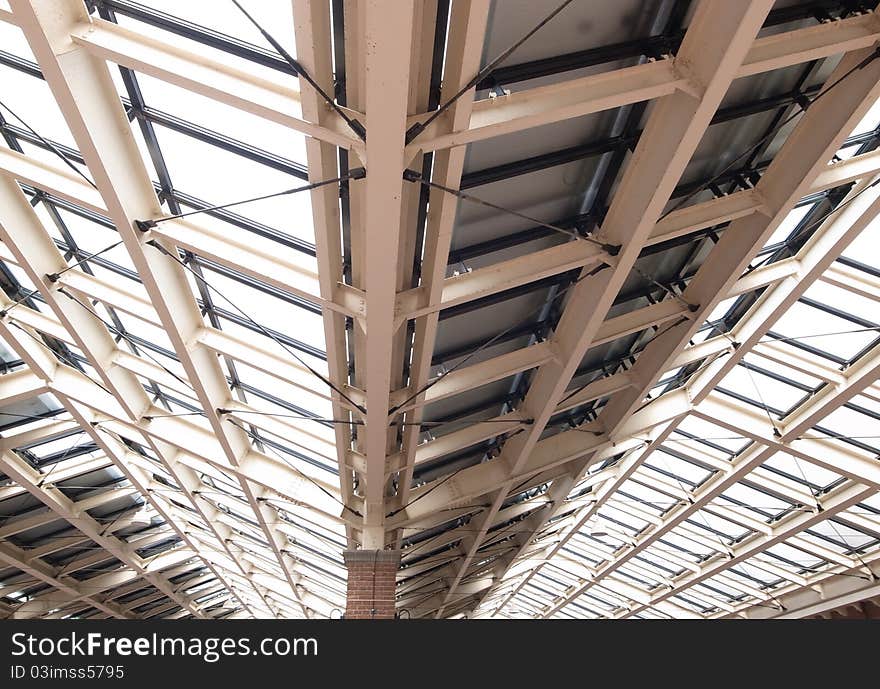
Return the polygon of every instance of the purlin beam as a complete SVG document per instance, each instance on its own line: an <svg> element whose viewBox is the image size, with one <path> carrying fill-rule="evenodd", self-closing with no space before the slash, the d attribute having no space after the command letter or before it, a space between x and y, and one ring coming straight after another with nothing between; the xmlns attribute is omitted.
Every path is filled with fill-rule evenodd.
<svg viewBox="0 0 880 689"><path fill-rule="evenodd" d="M551 274L557 274L586 263L572 253L571 243L533 253L525 257L488 266L444 280L444 284L461 290L455 303L478 298L486 294L506 289L515 284L524 284L545 276L547 272L535 272L534 264L540 265L546 258ZM657 222L645 244L649 246L693 232L757 214L762 214L763 202L754 190L745 190L707 201L697 203L669 213ZM823 169L805 194L816 193L845 184L880 171L880 152L872 152L834 163ZM421 293L415 289L399 294L398 307L407 318L451 306L452 302L434 303L423 307L409 306L417 302ZM538 349L526 354L530 348L499 356L497 366L506 371L502 362L508 358L523 359L521 366L528 368L543 363L544 357ZM432 387L425 395L425 400L433 400L446 385L445 381ZM408 397L413 385L393 393L392 399L403 400ZM477 365L494 371L496 364L488 360ZM450 378L464 378L463 369L450 374ZM585 254L595 261L595 252L587 246ZM418 406L423 402L413 401L406 406ZM460 289L464 284L473 286ZM486 378L485 383L491 382L491 378ZM519 275L524 270L528 273Z"/></svg>
<svg viewBox="0 0 880 689"><path fill-rule="evenodd" d="M476 102L468 128L440 136L436 131L438 125L436 120L408 147L409 151L427 151L466 144L602 110L692 90L690 79L672 66L676 59L681 64L680 53L673 59L664 59L632 67L528 89L498 98L488 98ZM754 40L733 77L737 78L786 67L871 45L880 37L880 27L873 12L862 15ZM424 120L426 115L411 117L412 123Z"/></svg>
<svg viewBox="0 0 880 689"><path fill-rule="evenodd" d="M579 595L591 585L648 547L659 538L708 504L716 497L760 466L777 452L777 446L795 441L816 422L873 383L880 371L880 357L875 353L853 365L847 372L845 382L828 386L812 397L788 419L780 436L763 445L758 443L737 457L734 466L727 472L721 473L700 486L699 490L691 496L691 500L680 507L673 508L660 527L651 530L639 539L635 545L596 572L592 580L565 597L563 601L554 605L547 614L552 614ZM706 385L714 377L711 372L703 380L697 379L690 393L696 400L704 398L709 394L714 386ZM723 415L715 414L710 417L713 423L737 433L748 431L740 423L732 422ZM875 489L866 489L858 484L852 484L860 495L856 502L871 494ZM770 435L766 422L759 420L765 435ZM740 348L733 356L744 355L744 351Z"/></svg>
<svg viewBox="0 0 880 689"><path fill-rule="evenodd" d="M712 392L715 386L746 354L771 326L821 275L850 242L868 227L880 209L878 193L870 189L866 181L855 187L849 198L853 199L841 213L828 219L798 257L803 272L778 284L765 293L751 311L725 339L741 343L730 355L719 359L689 383L690 394L697 404L697 414L702 415L698 401L718 403ZM847 457L830 445L808 446L809 440L783 440L768 436L765 414L755 411L757 431L749 432L737 423L735 432L744 434L766 447L768 452L784 451L812 463L876 487L880 475L866 462L859 461L858 457ZM554 547L547 557L552 557L595 514L606 499L638 468L640 461L650 455L652 445L627 462L614 483L605 487L596 500L573 519L567 534ZM706 420L717 424L732 411L730 406L719 406L717 413L705 415ZM645 386L649 387L659 374L655 373L640 387L641 400ZM832 385L843 385L847 379L846 374L838 374ZM656 370L665 370L669 365L653 362ZM531 577L529 573L516 589L522 588ZM514 592L494 609L499 609L511 599ZM774 230L768 217L768 228L762 236ZM864 98L863 108L872 101L870 95ZM732 254L729 250L723 255L729 260ZM857 120L858 111L850 117ZM805 498L797 498L796 502L803 502ZM714 299L708 306L713 309Z"/></svg>
<svg viewBox="0 0 880 689"><path fill-rule="evenodd" d="M757 212L761 207L761 202L752 189L693 205L670 213L654 226L649 243L664 241L672 236L712 226ZM493 372L496 368L503 373L482 375L467 368L454 372L426 393L425 400L435 400L444 396L443 391L455 380L462 379L466 387L490 382L498 375L507 375L542 363L551 354L540 355L541 344L520 350L477 365ZM119 286L106 285L94 277L75 271L61 276L60 282L123 310L154 325L161 325L158 318L153 316L147 300L121 292ZM880 154L874 152L833 163L823 170L810 187L810 194L847 183L880 170ZM0 163L0 168L10 177L26 180L51 194L65 193L59 191L59 182L67 173L47 163L39 163L40 168L27 173L27 160L8 150L9 163ZM306 371L293 362L266 349L258 348L258 352L249 354L248 362L270 374L301 387L311 385L313 380ZM200 338L216 351L242 360L241 346L234 336L206 326ZM72 180L81 193L71 198L88 204L90 189L80 179ZM411 386L392 393L392 402L404 400ZM345 391L356 400L362 399L363 393L348 386ZM420 406L423 402L415 400L403 409ZM168 383L172 388L179 383L170 378ZM506 364L507 358L522 362ZM779 270L770 265L767 270ZM16 260L13 255L5 260ZM470 276L479 271L461 276Z"/></svg>
<svg viewBox="0 0 880 689"><path fill-rule="evenodd" d="M41 485L41 474L27 465L24 461L12 453L6 452L0 458L0 466L4 472L21 485L26 487L32 495L42 502L54 512L107 551L108 555L114 557L128 566L133 577L142 577L166 595L173 602L197 616L198 611L192 608L190 603L179 596L162 576L150 569L150 559L142 560L134 553L129 551L127 544L116 536L106 534L104 527L87 513L85 506L78 504L65 496L59 491L53 491ZM196 555L187 549L187 558ZM86 579L82 584L88 587L90 579ZM51 607L59 607L53 603Z"/></svg>
<svg viewBox="0 0 880 689"><path fill-rule="evenodd" d="M118 441L99 430L97 419L93 413L68 396L63 389L49 387L78 424L104 452L112 464L116 466L138 491L176 532L184 543L195 550L192 540L173 517L169 504L159 500L159 494L151 489L155 483L148 473L130 459L132 453ZM15 348L28 364L31 370L49 384L64 366L55 362L53 358L43 351L29 335L0 321L0 329L5 341ZM186 467L179 466L175 472L174 463L169 465L169 471L183 488L195 510L210 527L211 521L186 487L190 484L185 479L181 479L180 474ZM206 564L221 581L227 579L211 561L203 557ZM149 443L159 457L165 456L156 449L162 447L162 443ZM138 443L144 440L136 432L133 439ZM250 609L243 599L244 610ZM89 387L95 385L90 381Z"/></svg>
<svg viewBox="0 0 880 689"><path fill-rule="evenodd" d="M866 19L859 19L859 25L864 29L869 29L875 25L870 22L876 23L876 18L871 16ZM849 41L864 41L867 34L861 33L857 35L853 34L850 38L845 39ZM772 61L780 59L778 55L774 57L771 55L762 58L765 64L776 64ZM801 56L806 55L811 55L809 47L805 42L801 49ZM825 37L833 35L831 29L823 29L821 35ZM828 44L823 43L819 50L828 50ZM813 35L820 36L819 30L813 32ZM620 390L616 389L611 394L618 394ZM777 45L781 47L784 43L780 40ZM852 22L846 26L853 26L856 22ZM690 89L690 84L685 86ZM756 64L762 62L759 59Z"/></svg>
<svg viewBox="0 0 880 689"><path fill-rule="evenodd" d="M537 369L522 407L535 420L531 429L508 440L497 461L506 463L512 475L516 475L530 453L568 385L648 237L725 94L740 69L772 3L763 0L732 4L707 0L699 5L675 59L676 68L689 84L687 90L671 92L657 102L629 164L624 172L608 214L597 236L601 241L622 247L606 269L593 274L583 271L580 282L573 288L553 337L563 354L560 362L552 361ZM495 494L477 539L464 560L447 594L448 601L470 565L485 534L485 527L501 506L513 482Z"/></svg>
<svg viewBox="0 0 880 689"><path fill-rule="evenodd" d="M158 202L133 138L122 135L129 129L106 64L81 48L68 36L78 24L92 22L79 0L71 0L63 6L17 1L12 4L16 20L24 32L85 159L120 234L194 388L230 462L235 466L250 445L243 431L230 429L215 410L228 399L228 388L216 357L203 347L188 348L188 342L202 322L183 270L159 248L146 244L133 224L136 219L149 219L159 214ZM242 487L284 571L283 557L270 529L265 526L267 508L259 504L247 483L242 481Z"/></svg>
<svg viewBox="0 0 880 689"><path fill-rule="evenodd" d="M744 216L734 221L681 297L689 303L699 304L698 318L693 322L679 324L650 344L628 374L636 384L613 396L600 415L603 427L611 433L642 400L661 374L670 368L670 362L687 343L694 332L730 287L775 228L783 221L791 209L828 170L827 164L847 134L859 121L876 98L878 65L874 63L851 75L850 83L843 85L837 99L820 101L815 109L806 114L760 181L755 191L762 202L763 212ZM846 57L843 63L829 78L828 83L833 83L871 54L869 48ZM719 365L726 371L739 359L735 357L719 358ZM587 519L598 507L598 502L580 521ZM825 174L825 180L817 183L821 185L830 181Z"/></svg>
<svg viewBox="0 0 880 689"><path fill-rule="evenodd" d="M86 592L82 590L82 583L78 581L67 581L62 575L43 563L29 561L26 552L10 543L4 542L0 544L0 560L8 565L16 568L35 579L53 586L55 591L62 592L71 600L85 600L92 606L111 617L123 619L132 619L132 615L122 610L116 605L106 603L98 597L97 593ZM61 607L66 602L60 600L51 607ZM15 608L9 613L15 617Z"/></svg>
<svg viewBox="0 0 880 689"><path fill-rule="evenodd" d="M294 130L346 149L362 152L363 143L352 134L338 115L325 126L309 122L290 113L300 111L300 94L298 90L269 79L255 77L234 67L188 51L158 37L122 27L111 22L80 15L77 23L69 26L67 34L75 45L81 46L96 58L109 61L227 103L232 106L286 126ZM360 113L352 113L356 119Z"/></svg>
<svg viewBox="0 0 880 689"><path fill-rule="evenodd" d="M66 263L18 186L12 179L4 178L0 182L0 195L3 211L0 215L0 231L6 247L15 254L17 260L35 285L39 286L46 302L59 319L63 330L70 334L76 345L86 354L107 387L120 401L120 407L128 418L136 418L151 404L141 385L131 373L113 364L113 357L118 350L109 332L81 307L54 289L47 275L61 270ZM153 447L161 457L166 454L160 444Z"/></svg>

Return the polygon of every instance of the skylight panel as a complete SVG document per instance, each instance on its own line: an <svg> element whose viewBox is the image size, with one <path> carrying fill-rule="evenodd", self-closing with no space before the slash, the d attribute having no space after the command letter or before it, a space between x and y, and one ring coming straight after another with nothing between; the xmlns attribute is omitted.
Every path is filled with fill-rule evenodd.
<svg viewBox="0 0 880 689"><path fill-rule="evenodd" d="M593 567L597 566L602 561L607 560L607 557L600 558L590 554L580 547L579 543L575 542L575 538L573 538L561 550L570 556L584 563L588 566ZM610 556L610 548L606 550ZM597 551L591 551L595 553Z"/></svg>
<svg viewBox="0 0 880 689"><path fill-rule="evenodd" d="M699 329L691 338L691 343L698 344L708 339L713 333L715 326L715 324L704 322Z"/></svg>
<svg viewBox="0 0 880 689"><path fill-rule="evenodd" d="M651 455L645 464L649 468L653 467L670 472L691 486L700 485L713 473L694 463L664 451L661 448ZM664 441L669 444L671 451L677 454L687 454L689 450L689 445L697 442L689 439L684 441L684 436L677 436L683 439L679 443L674 436Z"/></svg>
<svg viewBox="0 0 880 689"><path fill-rule="evenodd" d="M660 579L651 576L641 568L636 568L629 563L625 563L616 569L615 574L629 584L644 590L649 590L655 588L661 584Z"/></svg>
<svg viewBox="0 0 880 689"><path fill-rule="evenodd" d="M855 238L843 252L842 256L858 261L875 269L880 271L880 233L877 222L873 222Z"/></svg>
<svg viewBox="0 0 880 689"><path fill-rule="evenodd" d="M643 551L638 555L633 558L648 571L652 572L664 579L674 578L680 575L687 570L680 561L677 561L670 557L663 557L661 553L657 552L653 547Z"/></svg>
<svg viewBox="0 0 880 689"><path fill-rule="evenodd" d="M568 564L569 569L565 568L567 564L564 559L557 554L545 567L537 571L536 576L548 582L547 586L551 588L558 587L557 595L561 595L567 588L580 582L580 578L570 571L578 566L574 564ZM548 577L548 572L553 575Z"/></svg>
<svg viewBox="0 0 880 689"><path fill-rule="evenodd" d="M700 582L689 589L693 594L701 597L707 604L716 606L726 610L730 608L730 604L735 596L732 589L727 592L720 590L713 579L706 582Z"/></svg>
<svg viewBox="0 0 880 689"><path fill-rule="evenodd" d="M748 356L748 361L756 366L772 372L791 381L801 387L817 388L823 384L823 380L800 369L789 366L779 361L780 356L773 356L786 348L786 342L773 343L771 347L764 348L760 346L755 350L751 351ZM796 351L791 354L797 355Z"/></svg>
<svg viewBox="0 0 880 689"><path fill-rule="evenodd" d="M657 502L651 501L656 505L655 510L666 511L690 493L693 487L687 481L676 475L674 471L660 464L658 468L645 462L634 474L634 479L640 483L653 487L659 492ZM624 488L625 492L638 493L637 484L632 491Z"/></svg>
<svg viewBox="0 0 880 689"><path fill-rule="evenodd" d="M648 580L649 589L658 586L670 579L675 572L666 567L657 566L652 560L641 555L633 557L630 562L634 571L638 572L640 577Z"/></svg>
<svg viewBox="0 0 880 689"><path fill-rule="evenodd" d="M609 521L616 525L618 529L622 529L633 534L637 533L646 527L650 523L645 520L635 515L633 509L625 510L624 507L625 503L613 503L609 500L603 507L600 512L600 517Z"/></svg>
<svg viewBox="0 0 880 689"><path fill-rule="evenodd" d="M524 587L524 591L533 598L545 606L551 604L554 600L554 596L559 596L564 593L565 588L547 579L547 577L539 577L543 585L552 591L551 593L538 587L538 586L531 582Z"/></svg>
<svg viewBox="0 0 880 689"><path fill-rule="evenodd" d="M793 547L787 543L783 542L774 545L765 549L764 554L772 556L779 559L778 566L816 570L826 564L824 560L801 549Z"/></svg>
<svg viewBox="0 0 880 689"><path fill-rule="evenodd" d="M289 402L320 418L328 419L332 417L332 406L329 400L301 387L294 387L277 378L240 361L236 361L236 369L240 380L247 385L257 388L276 398ZM251 402L255 408L271 413L277 413L279 422L285 417L295 415L295 411L273 404L268 400L256 396ZM288 422L300 424L312 433L322 436L333 437L333 430L327 431L324 425L313 422L296 420L291 418ZM312 389L323 394L319 381L312 379Z"/></svg>
<svg viewBox="0 0 880 689"><path fill-rule="evenodd" d="M797 206L787 214L785 218L767 240L765 247L774 246L786 240L793 233L813 207L811 204Z"/></svg>
<svg viewBox="0 0 880 689"><path fill-rule="evenodd" d="M719 302L706 319L706 324L711 324L724 318L730 309L737 301L738 297L734 297L726 299Z"/></svg>
<svg viewBox="0 0 880 689"><path fill-rule="evenodd" d="M710 474L705 469L685 460L662 450L653 451L638 471L643 471L649 483L655 476L669 486L677 487L680 491L689 492L696 486L706 480ZM687 454L687 450L672 443L672 450Z"/></svg>
<svg viewBox="0 0 880 689"><path fill-rule="evenodd" d="M867 321L878 323L880 311L877 302L854 292L827 283L820 280L812 284L806 291L804 297L838 309L844 309L846 313Z"/></svg>
<svg viewBox="0 0 880 689"><path fill-rule="evenodd" d="M293 450L327 466L333 466L336 462L335 450L331 444L322 440L311 433L311 428L298 428L291 424L285 424L274 422L266 417L251 416L246 412L235 413L236 425L246 425L249 431L270 439L289 445ZM246 424L241 420L250 416ZM309 424L313 426L317 424Z"/></svg>
<svg viewBox="0 0 880 689"><path fill-rule="evenodd" d="M270 48L260 33L232 3L220 3L209 0L197 0L193 2L181 3L176 0L143 0L143 4L153 9L185 20L252 44ZM293 57L296 53L293 25L292 4L284 0L260 0L260 2L242 3L246 8L262 26L268 27L273 36Z"/></svg>
<svg viewBox="0 0 880 689"><path fill-rule="evenodd" d="M811 462L800 460L785 452L777 452L765 462L764 466L785 474L798 483L807 482L812 490L821 490L839 481L841 476Z"/></svg>
<svg viewBox="0 0 880 689"><path fill-rule="evenodd" d="M621 486L620 491L631 495L638 499L645 501L644 509L653 509L659 512L664 512L676 501L667 494L654 489L640 482L631 479L627 481Z"/></svg>
<svg viewBox="0 0 880 689"><path fill-rule="evenodd" d="M324 344L323 321L321 316L247 285L205 268L204 273L205 278L210 285L209 289L217 306L229 310L236 311L235 306L245 311L248 317L261 324L270 325L272 329L317 349L323 349Z"/></svg>
<svg viewBox="0 0 880 689"><path fill-rule="evenodd" d="M695 559L690 555L679 550L663 544L660 539L642 552L639 556L649 562L660 571L666 572L666 577L674 577L691 570L687 567L688 563L693 563Z"/></svg>
<svg viewBox="0 0 880 689"><path fill-rule="evenodd" d="M270 120L139 72L137 77L149 113L166 114L192 124L199 128L217 133L305 167L306 155L305 146L306 138L303 134ZM168 130L169 124L163 122L163 118L159 116L155 119L160 130ZM295 86L296 82L291 76L289 86Z"/></svg>
<svg viewBox="0 0 880 689"><path fill-rule="evenodd" d="M863 444L880 451L880 429L880 420L863 411L847 407L839 407L821 419L820 427L827 431L847 437L851 436Z"/></svg>
<svg viewBox="0 0 880 689"><path fill-rule="evenodd" d="M67 260L71 264L79 260L86 255L101 252L100 258L104 264L110 263L131 273L135 273L135 266L124 244L108 250L111 245L122 240L119 234L107 227L90 221L76 214L64 209L57 209L60 217L83 256Z"/></svg>
<svg viewBox="0 0 880 689"><path fill-rule="evenodd" d="M303 360L311 367L323 375L327 376L327 363L325 358L317 356L314 352L297 341L290 338L278 337L284 346L267 336L258 328L249 323L243 318L235 319L236 313L220 314L218 318L222 330L245 340L260 342L270 350L275 352L280 356L296 361L291 354L285 348L293 350L299 358ZM329 390L325 384L316 379L314 385L319 389ZM261 324L274 334L273 329L274 323Z"/></svg>
<svg viewBox="0 0 880 689"><path fill-rule="evenodd" d="M87 437L82 430L78 430L71 433L53 439L46 442L31 445L26 449L40 460L56 455L63 455L66 451L71 450L84 441L89 442Z"/></svg>
<svg viewBox="0 0 880 689"><path fill-rule="evenodd" d="M767 597L763 589L771 586L779 581L778 577L770 575L763 571L750 565L745 561L734 567L732 567L725 571L725 577L734 588L738 589L744 594L761 600Z"/></svg>
<svg viewBox="0 0 880 689"><path fill-rule="evenodd" d="M753 532L749 529L741 525L705 510L699 510L689 521L695 529L708 531L710 540L713 538L719 541L719 546L724 539L726 545L730 543L741 539ZM719 533L724 535L719 537Z"/></svg>
<svg viewBox="0 0 880 689"><path fill-rule="evenodd" d="M682 606L700 614L704 614L710 611L712 607L693 600L693 598L685 594L678 594L671 597L670 600L674 602L678 605Z"/></svg>
<svg viewBox="0 0 880 689"><path fill-rule="evenodd" d="M614 552L622 546L630 542L630 538L623 539L621 530L613 530L614 524L605 520L598 514L596 525L591 527L586 531L578 533L569 543L576 552L578 547L588 556L611 557Z"/></svg>
<svg viewBox="0 0 880 689"><path fill-rule="evenodd" d="M159 129L157 135L173 182L176 187L213 205L229 203L303 186L304 181L171 130ZM305 192L255 201L235 207L236 213L314 244L310 196Z"/></svg>
<svg viewBox="0 0 880 689"><path fill-rule="evenodd" d="M593 609L597 609L606 615L610 614L621 607L625 599L613 595L606 588L598 592L594 586L575 600L573 604L588 606Z"/></svg>
<svg viewBox="0 0 880 689"><path fill-rule="evenodd" d="M57 104L51 91L44 81L12 68L0 65L0 100L19 117L13 116L7 108L0 107L0 113L8 124L23 130L23 138L33 137L24 122L45 138L68 147L75 148L75 141ZM1 21L0 26L6 26ZM60 163L56 156L55 161Z"/></svg>
<svg viewBox="0 0 880 689"><path fill-rule="evenodd" d="M705 558L724 548L720 543L716 546L710 547L696 540L685 532L679 526L663 536L665 542L695 556Z"/></svg>
<svg viewBox="0 0 880 689"><path fill-rule="evenodd" d="M856 355L876 337L876 332L852 332L859 330L859 326L848 321L798 301L773 325L772 333L784 338L798 339L812 348L827 352L833 356L848 360Z"/></svg>
<svg viewBox="0 0 880 689"><path fill-rule="evenodd" d="M705 440L716 446L726 448L732 453L736 452L749 442L747 438L736 438L737 434L726 429L692 415L687 415L678 426L679 430L692 437ZM678 443L671 443L671 450L686 453L686 450L682 449Z"/></svg>
<svg viewBox="0 0 880 689"><path fill-rule="evenodd" d="M748 369L740 362L720 381L718 387L728 390L750 399L760 406L766 405L772 409L777 409L784 412L802 400L807 393L799 388L783 382L760 371Z"/></svg>
<svg viewBox="0 0 880 689"><path fill-rule="evenodd" d="M850 134L848 138L873 131L880 126L880 99L874 103Z"/></svg>
<svg viewBox="0 0 880 689"><path fill-rule="evenodd" d="M860 551L869 546L874 547L877 542L876 538L868 534L856 530L833 518L821 522L810 529L812 532L832 542L846 552Z"/></svg>
<svg viewBox="0 0 880 689"><path fill-rule="evenodd" d="M161 327L124 313L118 313L117 317L124 328L124 332L144 341L152 344L161 349L154 353L162 357L161 350L169 353L174 352L174 348L165 329Z"/></svg>
<svg viewBox="0 0 880 689"><path fill-rule="evenodd" d="M781 580L778 575L768 572L760 566L760 562L754 560L754 558L749 558L738 565L729 569L728 571L735 581L738 578L751 587L772 587L779 584Z"/></svg>
<svg viewBox="0 0 880 689"><path fill-rule="evenodd" d="M792 504L772 495L757 490L740 483L736 483L723 492L722 496L728 498L734 510L741 504L769 514L774 517L791 508ZM764 521L771 521L765 517Z"/></svg>

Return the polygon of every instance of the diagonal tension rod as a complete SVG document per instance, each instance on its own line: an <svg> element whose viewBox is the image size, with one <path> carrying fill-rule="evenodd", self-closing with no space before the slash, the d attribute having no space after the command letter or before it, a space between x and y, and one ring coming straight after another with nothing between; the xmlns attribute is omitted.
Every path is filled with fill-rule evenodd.
<svg viewBox="0 0 880 689"><path fill-rule="evenodd" d="M233 3L274 48L288 63L300 77L304 79L345 122L349 127L362 141L366 141L366 130L363 124L347 115L342 109L320 86L308 73L296 59L291 56L275 38L268 33L244 7L236 0L232 0Z"/></svg>
<svg viewBox="0 0 880 689"><path fill-rule="evenodd" d="M225 209L244 204L285 195L289 195L305 191L310 191L325 186L342 182L353 179L363 179L366 175L366 171L362 166L350 170L341 176L304 185L247 199L227 203L162 217L157 219L139 220L134 221L135 226L142 232L146 232L160 223L199 214Z"/></svg>
<svg viewBox="0 0 880 689"><path fill-rule="evenodd" d="M405 136L405 143L409 144L420 134L436 119L473 87L486 75L490 73L508 57L570 4L574 0L565 0L520 39L477 72L458 92L444 103L423 122L417 122L408 129Z"/></svg>

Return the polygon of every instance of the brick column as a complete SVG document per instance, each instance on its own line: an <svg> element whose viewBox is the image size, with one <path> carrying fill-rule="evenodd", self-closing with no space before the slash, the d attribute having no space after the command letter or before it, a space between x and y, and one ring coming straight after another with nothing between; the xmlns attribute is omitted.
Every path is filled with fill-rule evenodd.
<svg viewBox="0 0 880 689"><path fill-rule="evenodd" d="M400 557L400 550L349 550L344 552L344 559L348 572L346 619L393 619L395 615L395 597L396 575L399 567Z"/></svg>

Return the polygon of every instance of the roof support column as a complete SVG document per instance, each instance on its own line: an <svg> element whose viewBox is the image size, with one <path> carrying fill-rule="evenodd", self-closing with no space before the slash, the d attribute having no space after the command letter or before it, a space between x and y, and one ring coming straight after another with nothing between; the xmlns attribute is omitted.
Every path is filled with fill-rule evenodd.
<svg viewBox="0 0 880 689"><path fill-rule="evenodd" d="M362 550L345 550L344 557L348 571L347 600L345 618L350 619L393 619L395 615L395 597L396 575L399 566L400 550Z"/></svg>

